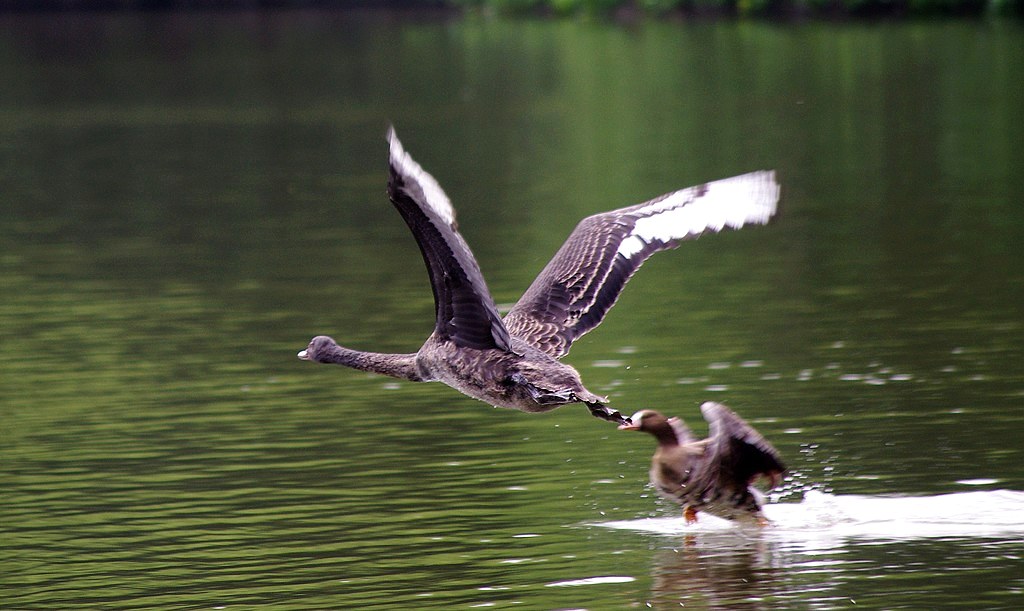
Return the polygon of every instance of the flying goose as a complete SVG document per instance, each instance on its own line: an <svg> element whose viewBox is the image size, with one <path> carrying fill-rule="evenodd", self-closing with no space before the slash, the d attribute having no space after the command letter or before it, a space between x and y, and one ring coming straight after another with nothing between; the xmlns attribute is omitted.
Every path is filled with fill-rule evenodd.
<svg viewBox="0 0 1024 611"><path fill-rule="evenodd" d="M617 423L629 422L617 411L605 406L607 399L586 390L576 369L560 361L575 340L598 325L617 299L626 282L647 258L658 251L677 247L682 240L696 238L705 232L766 223L776 211L779 189L773 170L756 172L671 192L644 203L584 218L504 319L500 316L472 252L457 229L454 208L437 181L405 151L392 126L386 133L390 148L387 194L414 234L427 268L434 297L436 318L435 329L416 353L388 354L360 351L339 346L330 336L316 336L298 355L300 359L341 365L417 382L440 381L467 395L494 406L543 413L566 404L583 402L595 416Z"/></svg>
<svg viewBox="0 0 1024 611"><path fill-rule="evenodd" d="M720 518L768 524L761 511L761 493L750 485L761 476L769 478L769 488L774 487L786 468L776 450L763 436L725 405L713 402L704 402L700 409L709 426L709 438L697 440L679 418L667 418L655 410L642 410L632 415L630 423L620 425L618 429L647 432L657 438L658 446L653 456L649 474L651 483L661 495L682 504L684 518L688 524L697 521L697 511L705 511Z"/></svg>

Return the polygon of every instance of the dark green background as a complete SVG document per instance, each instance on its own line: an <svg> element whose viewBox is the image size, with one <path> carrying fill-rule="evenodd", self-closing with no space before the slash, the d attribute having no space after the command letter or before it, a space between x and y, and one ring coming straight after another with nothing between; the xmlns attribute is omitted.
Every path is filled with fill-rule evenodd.
<svg viewBox="0 0 1024 611"><path fill-rule="evenodd" d="M676 513L644 488L652 440L625 434L573 407L540 417L492 409L439 385L414 385L299 361L294 354L319 332L365 350L413 351L430 330L433 304L416 245L385 197L385 125L393 120L408 150L442 182L499 303L513 303L579 218L703 181L761 168L777 168L784 189L780 213L773 225L704 238L648 261L602 326L579 342L567 359L623 412L650 406L682 417L702 431L697 405L708 398L727 402L773 440L795 472L782 502L797 503L806 489L878 496L964 492L968 480L994 480L983 488L1024 489L1020 433L1024 420L1024 290L1023 35L1016 23L801 25L647 23L631 30L600 23L441 19L308 12L175 15L6 16L0 19L0 593L2 608L456 608L626 608L632 605L771 608L974 606L1012 606L1022 587L1020 538L846 539L840 536L726 537L698 529L686 539L604 529L590 523ZM600 576L624 576L634 581L570 587L548 584Z"/></svg>

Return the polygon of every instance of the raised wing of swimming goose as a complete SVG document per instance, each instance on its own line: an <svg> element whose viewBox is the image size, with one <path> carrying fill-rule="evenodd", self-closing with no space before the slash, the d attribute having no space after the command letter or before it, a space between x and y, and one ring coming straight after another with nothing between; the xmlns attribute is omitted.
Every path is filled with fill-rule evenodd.
<svg viewBox="0 0 1024 611"><path fill-rule="evenodd" d="M709 401L701 405L702 415L709 425L708 446L708 463L719 465L721 477L733 479L738 482L749 483L759 475L763 475L771 479L774 487L774 480L786 470L778 453L771 443L745 421L723 404Z"/></svg>
<svg viewBox="0 0 1024 611"><path fill-rule="evenodd" d="M580 222L556 254L504 319L509 332L556 358L564 357L574 340L598 325L615 302L625 284L645 260L658 251L677 247L682 240L697 238L706 231L717 232L725 228L739 228L749 223L764 224L775 214L780 191L774 171L758 171L672 192L644 203L588 217Z"/></svg>
<svg viewBox="0 0 1024 611"><path fill-rule="evenodd" d="M427 267L435 301L436 333L460 346L478 349L496 348L511 352L511 341L473 254L457 230L454 210L448 198L435 179L406 153L393 128L389 128L387 136L390 145L388 195L410 228L418 244Z"/></svg>

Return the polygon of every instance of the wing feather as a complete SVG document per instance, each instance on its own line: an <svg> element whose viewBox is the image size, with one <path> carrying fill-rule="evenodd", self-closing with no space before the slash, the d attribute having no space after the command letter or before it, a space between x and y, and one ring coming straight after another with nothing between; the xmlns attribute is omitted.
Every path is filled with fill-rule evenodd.
<svg viewBox="0 0 1024 611"><path fill-rule="evenodd" d="M725 228L739 228L746 224L765 224L775 214L780 190L773 171L759 171L679 190L640 204L584 218L504 319L510 333L557 358L567 354L573 341L598 325L616 301L624 286L645 260L658 251L677 247L681 241L696 238L708 231L717 232Z"/></svg>
<svg viewBox="0 0 1024 611"><path fill-rule="evenodd" d="M709 462L718 465L720 470L720 477L745 486L761 475L773 478L784 472L786 468L777 451L770 442L744 420L723 404L709 401L701 405L701 413L709 424Z"/></svg>
<svg viewBox="0 0 1024 611"><path fill-rule="evenodd" d="M390 149L388 195L408 225L416 239L427 267L435 302L436 325L435 333L461 346L479 349L496 348L511 352L511 339L503 323L474 256L457 229L454 208L436 180L406 153L393 128L389 128L387 135Z"/></svg>

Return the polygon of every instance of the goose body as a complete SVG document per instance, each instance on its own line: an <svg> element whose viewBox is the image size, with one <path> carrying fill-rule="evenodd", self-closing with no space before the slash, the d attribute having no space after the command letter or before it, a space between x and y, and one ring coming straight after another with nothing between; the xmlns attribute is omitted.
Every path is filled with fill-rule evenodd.
<svg viewBox="0 0 1024 611"><path fill-rule="evenodd" d="M439 381L490 405L530 412L545 412L565 404L584 403L594 415L620 424L628 420L605 405L606 399L587 390L574 367L562 362L573 341L600 323L630 277L650 255L711 231L765 223L774 215L780 191L772 171L755 172L673 192L641 204L584 218L504 319L500 315L473 254L457 229L454 208L436 180L406 153L393 128L388 130L389 154L388 195L415 237L427 268L435 302L435 329L416 353L387 355L344 348L328 336L317 336L298 355L300 359L343 365L412 381Z"/></svg>
<svg viewBox="0 0 1024 611"><path fill-rule="evenodd" d="M697 521L697 511L703 511L728 520L752 521L763 525L767 522L761 511L761 494L751 484L760 477L767 477L772 488L786 469L777 451L763 436L725 405L706 401L701 407L702 414L709 425L709 437L702 440L697 440L679 418L667 418L654 410L642 410L633 415L630 423L620 425L620 429L646 432L654 436L658 442L649 473L651 483L661 495L681 504L687 524Z"/></svg>

